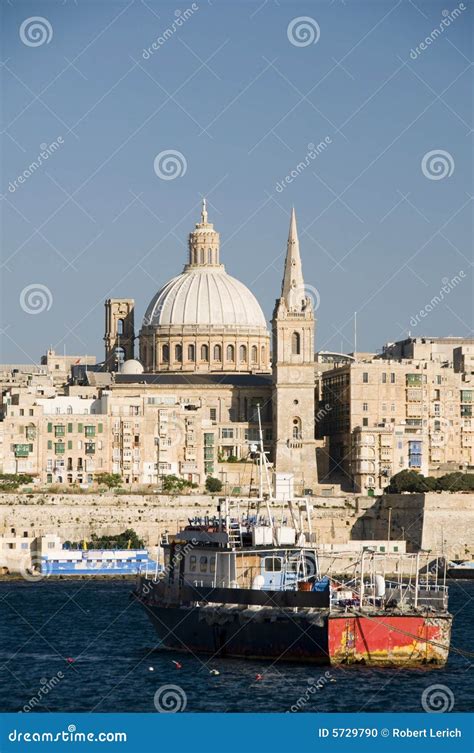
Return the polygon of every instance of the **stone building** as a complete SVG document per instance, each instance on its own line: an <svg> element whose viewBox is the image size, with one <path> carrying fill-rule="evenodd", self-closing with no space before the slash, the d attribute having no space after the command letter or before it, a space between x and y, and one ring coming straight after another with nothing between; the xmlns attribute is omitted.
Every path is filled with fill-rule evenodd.
<svg viewBox="0 0 474 753"><path fill-rule="evenodd" d="M325 408L320 432L329 439L330 472L349 482L355 491L379 493L388 483L391 475L405 468L436 475L452 471L467 470L474 466L474 430L472 407L474 399L474 381L469 373L455 372L451 359L444 357L438 359L427 358L395 360L377 357L367 361L355 361L322 373L321 403Z"/></svg>
<svg viewBox="0 0 474 753"><path fill-rule="evenodd" d="M474 439L472 409L474 398L474 341L460 338L410 338L386 345L380 357L373 353L314 353L315 316L304 280L295 215L292 211L280 296L276 299L270 332L258 301L246 286L227 273L220 259L220 239L203 202L200 220L189 236L187 261L181 274L163 285L149 303L137 337L135 330L135 301L130 298L115 298L105 301L105 364L96 366L94 356L60 356L49 350L39 366L0 366L0 473L28 472L48 484L90 484L100 472L121 474L125 484L157 484L163 475L177 475L202 487L209 475L220 479L228 491L247 493L257 485L254 457L261 430L264 449L273 465L275 487L290 495L310 489L317 493L324 482L341 483L346 489L364 493L380 493L394 473L405 468L438 475L453 470L470 470L474 465Z"/></svg>
<svg viewBox="0 0 474 753"><path fill-rule="evenodd" d="M292 212L281 294L276 303L272 327L274 356L272 370L269 332L262 309L248 287L228 274L220 260L220 240L203 204L201 217L189 239L189 257L182 273L164 285L150 301L139 334L139 359L134 359L134 300L114 298L106 300L105 373L92 368L82 375L87 387L67 386L61 396L53 391L44 396L33 386L11 391L6 397L0 432L3 450L0 459L3 472L29 472L38 475L42 483L90 483L98 472L120 473L126 484L156 484L163 475L174 474L202 486L209 475L220 478L228 490L249 490L257 484L254 456L260 434L259 415L264 446L276 473L291 478L291 488L296 492L315 487L317 478L314 426L315 398L314 365L314 313L305 293L295 216Z"/></svg>

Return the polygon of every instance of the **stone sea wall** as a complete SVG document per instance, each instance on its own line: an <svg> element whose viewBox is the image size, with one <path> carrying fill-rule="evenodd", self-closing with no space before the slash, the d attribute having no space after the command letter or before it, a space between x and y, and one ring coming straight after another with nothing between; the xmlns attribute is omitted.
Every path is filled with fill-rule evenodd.
<svg viewBox="0 0 474 753"><path fill-rule="evenodd" d="M177 496L157 495L0 494L0 535L37 536L55 532L64 540L90 539L93 534L113 535L132 527L149 547L155 547L165 531L174 533L193 516L215 515L217 498L201 495ZM428 550L442 552L451 558L468 558L474 556L474 494L435 494L393 495L378 498L350 496L344 497L312 497L311 525L315 541L322 543L344 543L351 539L366 540L406 539L407 551ZM275 520L289 519L288 510L277 504L273 507ZM255 509L256 499L244 499L239 502L241 512Z"/></svg>

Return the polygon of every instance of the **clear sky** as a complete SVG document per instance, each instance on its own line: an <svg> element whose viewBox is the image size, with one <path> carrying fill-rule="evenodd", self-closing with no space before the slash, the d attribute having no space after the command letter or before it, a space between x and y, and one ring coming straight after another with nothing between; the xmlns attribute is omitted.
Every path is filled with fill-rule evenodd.
<svg viewBox="0 0 474 753"><path fill-rule="evenodd" d="M104 300L108 297L134 297L138 331L145 308L158 288L181 270L186 258L187 235L198 218L200 197L207 196L210 219L221 233L221 259L230 273L252 288L269 320L280 289L291 205L296 206L305 280L318 306L316 349L350 351L353 347L353 312L358 311L358 350L372 350L407 335L471 335L472 322L472 8L456 2L326 0L317 2L186 0L179 5L151 0L34 0L3 0L1 29L3 72L2 291L3 362L35 362L46 349L103 356ZM156 156L169 151L180 153L170 162ZM317 151L307 147L325 142Z"/></svg>

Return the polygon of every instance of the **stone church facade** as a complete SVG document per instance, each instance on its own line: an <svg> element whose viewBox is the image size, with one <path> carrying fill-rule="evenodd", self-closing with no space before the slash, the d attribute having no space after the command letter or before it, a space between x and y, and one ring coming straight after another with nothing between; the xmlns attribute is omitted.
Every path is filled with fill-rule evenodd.
<svg viewBox="0 0 474 753"><path fill-rule="evenodd" d="M106 366L112 373L110 400L116 402L132 396L143 401L139 414L148 416L146 430L142 430L146 468L140 468L140 481L153 481L159 475L172 472L202 484L208 474L219 477L231 488L245 488L255 482L248 462L258 439L258 405L260 409L265 450L273 464L275 475L293 479L295 492L317 485L315 422L314 336L315 320L310 298L306 295L294 209L291 218L281 293L276 301L272 322L272 348L265 317L257 300L247 287L227 273L220 259L220 236L209 219L204 200L200 220L189 235L187 263L182 273L165 284L152 299L146 312L137 338L133 329L134 302L130 299L110 299L106 301ZM120 441L111 447L113 471L127 475L119 459ZM133 359L135 338L138 342L138 359ZM129 480L137 482L138 476L132 472Z"/></svg>

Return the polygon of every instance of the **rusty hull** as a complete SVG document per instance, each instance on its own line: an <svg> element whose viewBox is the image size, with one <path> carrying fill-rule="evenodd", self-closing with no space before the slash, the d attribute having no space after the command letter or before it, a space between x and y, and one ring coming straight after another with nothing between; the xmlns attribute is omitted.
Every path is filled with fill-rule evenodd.
<svg viewBox="0 0 474 753"><path fill-rule="evenodd" d="M452 616L448 614L438 616L414 614L410 615L391 615L381 612L368 615L330 615L328 624L330 661L332 665L345 665L360 664L377 667L419 667L424 666L441 667L446 663L449 651Z"/></svg>

